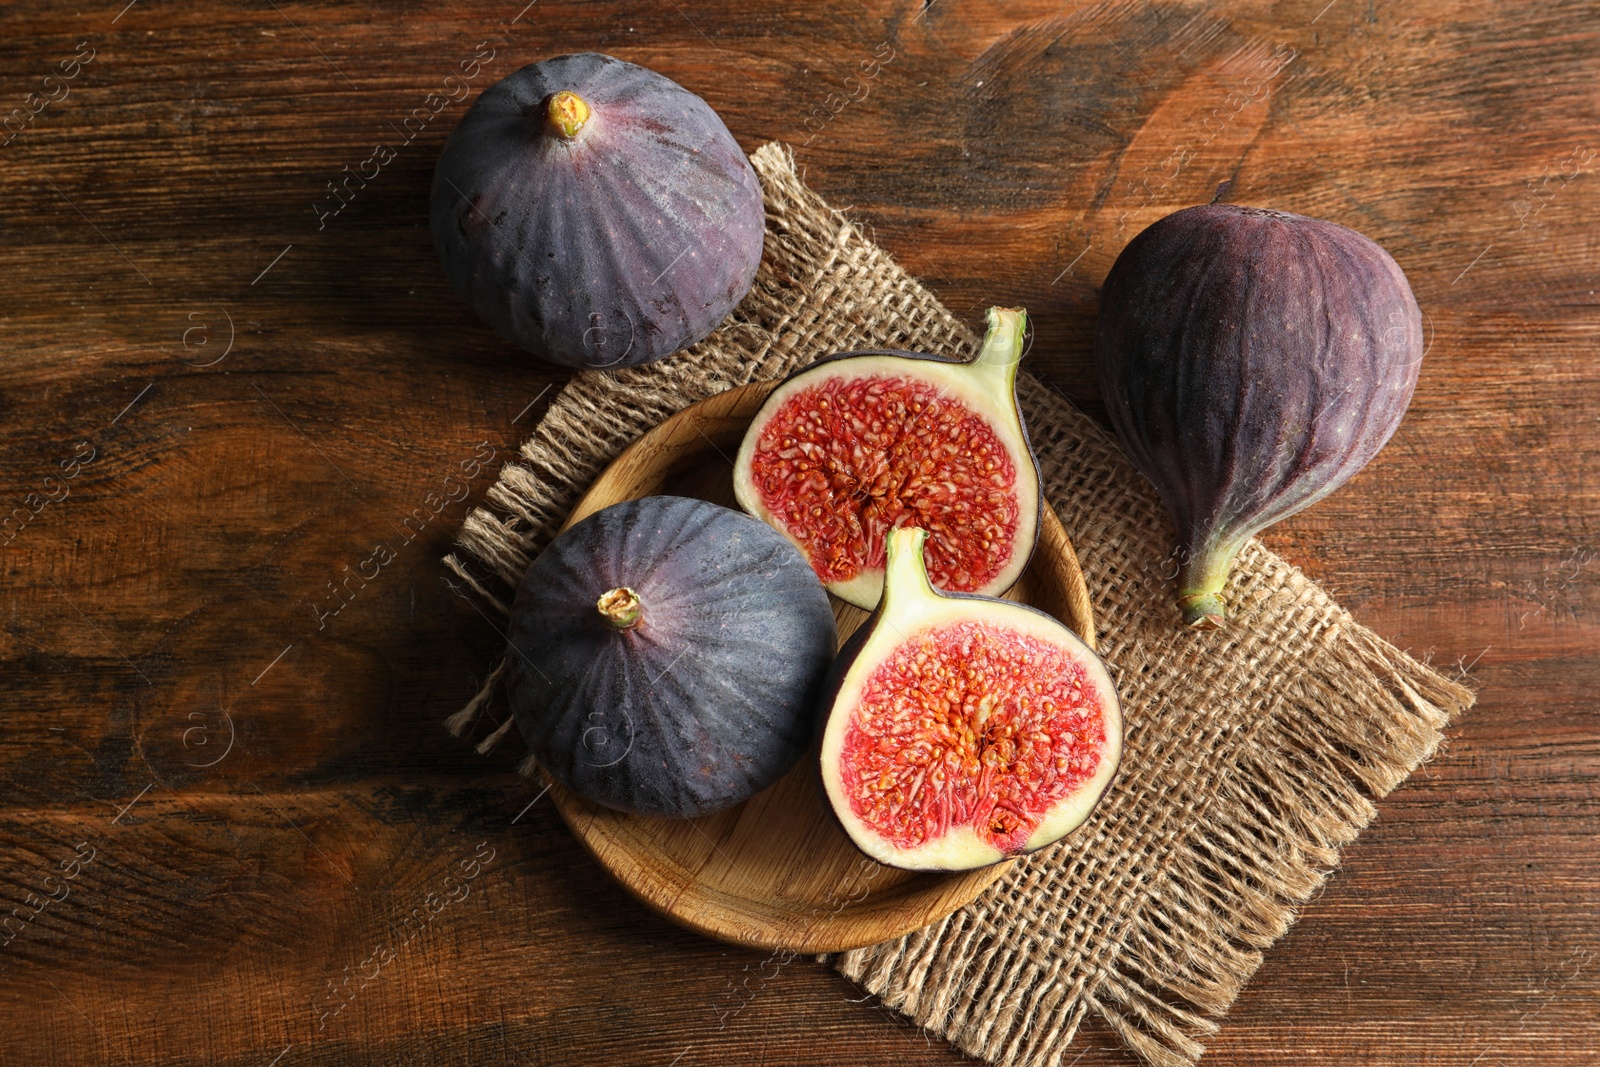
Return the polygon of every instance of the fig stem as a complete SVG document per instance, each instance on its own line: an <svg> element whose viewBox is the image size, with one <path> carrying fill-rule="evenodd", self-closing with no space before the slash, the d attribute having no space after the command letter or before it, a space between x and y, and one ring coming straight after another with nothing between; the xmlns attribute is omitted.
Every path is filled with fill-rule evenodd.
<svg viewBox="0 0 1600 1067"><path fill-rule="evenodd" d="M569 141L574 140L590 119L592 113L590 107L580 96L569 90L563 90L551 95L547 107L547 118L551 125L560 136Z"/></svg>
<svg viewBox="0 0 1600 1067"><path fill-rule="evenodd" d="M978 355L972 363L974 367L992 368L1003 372L1007 383L1014 382L1018 366L1025 352L1023 345L1027 327L1027 315L1023 308L990 307L987 312L987 330Z"/></svg>
<svg viewBox="0 0 1600 1067"><path fill-rule="evenodd" d="M1182 612L1184 624L1191 628L1204 630L1221 629L1226 620L1226 613L1224 603L1221 596L1214 592L1186 591L1180 593L1178 604Z"/></svg>
<svg viewBox="0 0 1600 1067"><path fill-rule="evenodd" d="M604 621L611 627L618 630L627 630L636 626L642 617L642 604L637 592L625 586L612 589L601 595L596 602L597 610Z"/></svg>
<svg viewBox="0 0 1600 1067"><path fill-rule="evenodd" d="M901 527L889 531L886 538L886 557L883 594L878 607L879 612L884 610L892 597L897 600L914 595L914 591L930 596L935 594L926 570L924 555L924 547L928 534L924 529L913 527Z"/></svg>
<svg viewBox="0 0 1600 1067"><path fill-rule="evenodd" d="M1178 604L1186 626L1197 629L1218 629L1225 623L1227 615L1222 593L1239 547L1235 545L1191 553L1178 576Z"/></svg>

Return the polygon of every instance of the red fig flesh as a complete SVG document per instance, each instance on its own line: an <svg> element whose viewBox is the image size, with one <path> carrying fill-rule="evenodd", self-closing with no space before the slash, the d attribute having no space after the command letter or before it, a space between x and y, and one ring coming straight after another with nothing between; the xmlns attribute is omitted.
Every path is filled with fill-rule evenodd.
<svg viewBox="0 0 1600 1067"><path fill-rule="evenodd" d="M859 848L881 863L917 870L963 870L1041 849L1081 825L1106 790L1121 758L1122 720L1116 691L1104 664L1078 637L1052 617L1018 603L968 595L942 595L932 588L922 561L923 530L904 528L889 533L885 593L873 616L846 648L835 667L821 753L823 785L840 823Z"/></svg>

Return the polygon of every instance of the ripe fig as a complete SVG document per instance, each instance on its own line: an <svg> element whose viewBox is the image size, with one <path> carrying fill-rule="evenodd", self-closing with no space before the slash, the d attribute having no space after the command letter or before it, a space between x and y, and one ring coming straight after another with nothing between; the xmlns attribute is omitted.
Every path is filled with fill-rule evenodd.
<svg viewBox="0 0 1600 1067"><path fill-rule="evenodd" d="M540 765L560 783L589 800L621 811L690 818L728 808L779 780L798 760L815 738L815 713L838 637L825 591L791 544L761 522L733 510L685 497L648 497L607 507L566 530L529 566L514 602L509 634L507 691L518 726Z"/></svg>
<svg viewBox="0 0 1600 1067"><path fill-rule="evenodd" d="M764 244L764 211L755 171L721 120L703 100L658 73L605 55L587 53L554 57L523 68L485 90L452 133L436 165L430 203L431 230L444 271L480 318L507 339L547 362L573 367L616 368L652 362L701 340L733 309L751 287Z"/></svg>
<svg viewBox="0 0 1600 1067"><path fill-rule="evenodd" d="M1401 268L1375 241L1337 224L1282 212L1230 205L1187 208L1158 221L1135 237L1117 258L1104 284L1094 351L1112 425L1133 462L1157 488L1176 525L1179 541L1178 604L1188 626L1220 626L1226 614L1221 594L1234 559L1251 535L1329 495L1370 461L1395 432L1414 393L1424 349L1421 314Z"/></svg>
<svg viewBox="0 0 1600 1067"><path fill-rule="evenodd" d="M1038 468L1017 402L1016 383L1027 319L1022 309L991 308L982 349L973 362L899 351L852 352L825 359L793 374L771 394L750 424L735 462L734 485L740 506L785 534L799 547L831 593L869 610L881 594L888 531L914 525L929 531L928 569L936 586L949 591L999 595L1016 583L1034 549L1042 506Z"/></svg>
<svg viewBox="0 0 1600 1067"><path fill-rule="evenodd" d="M871 618L850 640L832 671L821 753L822 781L832 808L855 845L881 863L914 870L965 870L1044 848L1082 824L1113 779L1121 755L1122 721L1117 693L1104 663L1076 635L1048 615L1021 604L971 595L938 593L930 584L923 560L924 531L902 527L889 533L884 595Z"/></svg>

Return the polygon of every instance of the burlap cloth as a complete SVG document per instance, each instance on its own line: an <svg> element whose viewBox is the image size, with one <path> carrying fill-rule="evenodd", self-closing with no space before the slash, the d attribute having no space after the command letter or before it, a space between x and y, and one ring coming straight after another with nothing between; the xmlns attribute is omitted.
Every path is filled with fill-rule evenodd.
<svg viewBox="0 0 1600 1067"><path fill-rule="evenodd" d="M1364 629L1297 569L1254 541L1243 551L1227 590L1233 621L1216 633L1183 631L1173 604L1173 531L1153 491L1097 425L1026 373L1018 387L1049 497L1076 547L1093 597L1100 643L1123 697L1128 732L1122 774L1088 823L1066 842L1021 863L970 907L901 940L831 957L831 964L881 1000L974 1056L1005 1065L1061 1065L1080 1021L1093 1011L1152 1065L1191 1065L1240 989L1339 859L1339 852L1376 814L1371 798L1387 794L1438 747L1444 725L1472 702L1472 694ZM800 182L787 149L768 143L752 157L765 189L766 252L754 288L720 330L688 352L643 369L582 373L568 384L488 494L488 506L469 513L448 566L497 610L595 475L642 432L694 401L734 386L775 377L836 351L875 347L972 355L977 337L858 229ZM490 687L451 721L458 732L484 704Z"/></svg>

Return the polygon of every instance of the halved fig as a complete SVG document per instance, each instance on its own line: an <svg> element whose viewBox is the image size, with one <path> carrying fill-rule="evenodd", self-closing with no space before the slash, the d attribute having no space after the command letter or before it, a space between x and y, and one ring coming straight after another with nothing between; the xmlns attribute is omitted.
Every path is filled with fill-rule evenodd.
<svg viewBox="0 0 1600 1067"><path fill-rule="evenodd" d="M913 870L967 870L1037 850L1081 826L1106 790L1121 759L1122 719L1116 690L1104 663L1079 637L1049 615L1022 604L971 595L940 594L931 586L923 559L924 531L904 527L888 534L885 593L873 615L846 645L832 671L821 752L823 788L846 833L863 852L881 863Z"/></svg>
<svg viewBox="0 0 1600 1067"><path fill-rule="evenodd" d="M887 532L913 525L929 532L927 567L935 586L946 591L998 595L1011 588L1025 567L1036 543L1041 507L1038 468L1016 399L1016 382L1027 318L1022 309L991 308L982 349L973 362L895 350L844 353L798 371L771 393L746 432L735 464L734 487L740 506L783 533L798 546L829 591L860 608L873 608L882 590Z"/></svg>

